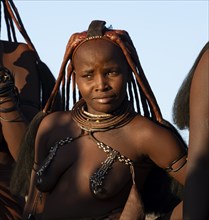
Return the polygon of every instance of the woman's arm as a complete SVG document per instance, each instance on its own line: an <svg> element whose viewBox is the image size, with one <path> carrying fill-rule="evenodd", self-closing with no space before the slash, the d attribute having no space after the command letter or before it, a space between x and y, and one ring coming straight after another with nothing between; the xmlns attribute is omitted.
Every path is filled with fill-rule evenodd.
<svg viewBox="0 0 209 220"><path fill-rule="evenodd" d="M186 175L187 149L184 142L177 137L175 133L167 129L157 125L151 125L149 129L147 129L146 135L144 140L146 144L145 145L144 153L157 165L162 168L166 170L170 176L177 180L181 185L185 184ZM160 218L165 220L169 219L176 220L176 219L180 220L183 219L183 207L182 209L183 202L181 202L169 213L165 216Z"/></svg>
<svg viewBox="0 0 209 220"><path fill-rule="evenodd" d="M1 45L4 45L1 47L2 61L2 67L1 74L3 77L4 73L3 68L6 68L14 79L14 85L13 87L17 89L17 92L8 92L4 93L3 89L0 88L0 93L2 93L1 99L0 109L1 109L0 113L2 132L5 140L7 144L9 150L14 159L16 160L18 155L19 149L20 144L27 128L28 123L32 120L33 116L39 111L40 99L40 92L39 79L38 73L36 69L36 57L34 53L30 51L26 44L20 44L12 42L7 42L1 41ZM2 78L1 85L3 88L5 83L4 83Z"/></svg>

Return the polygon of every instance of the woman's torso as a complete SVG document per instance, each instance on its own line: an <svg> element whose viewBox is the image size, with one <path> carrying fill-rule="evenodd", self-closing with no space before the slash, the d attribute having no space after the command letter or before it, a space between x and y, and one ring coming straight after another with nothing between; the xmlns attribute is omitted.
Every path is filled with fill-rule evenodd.
<svg viewBox="0 0 209 220"><path fill-rule="evenodd" d="M95 196L90 189L90 179L97 169L101 167L101 163L107 159L108 154L98 147L97 145L88 134L86 134L78 139L59 147L55 156L43 176L42 189L48 191L42 219L62 219L71 217L72 218L81 217L100 216L117 209L122 209L127 199L132 183L132 177L130 171L130 166L117 160L113 163L112 168L107 171L107 174L104 175L103 184L104 193L100 194L101 196ZM145 159L140 152L140 142L135 141L140 137L133 137L136 136L141 136L134 131L136 122L140 121L141 116L137 116L137 118L133 119L130 123L123 127L104 132L95 132L94 135L96 139L116 150L121 154L134 161L135 173L137 173L136 180L140 180L139 182L138 189L140 190L150 170L150 167L148 163L146 165ZM47 150L44 152L48 152L50 146L53 146L55 142L60 140L61 136L63 140L67 137L76 137L80 134L81 130L74 122L63 125L60 121L68 121L72 120L70 114L66 114L59 122L55 131L51 133L50 140L47 144Z"/></svg>

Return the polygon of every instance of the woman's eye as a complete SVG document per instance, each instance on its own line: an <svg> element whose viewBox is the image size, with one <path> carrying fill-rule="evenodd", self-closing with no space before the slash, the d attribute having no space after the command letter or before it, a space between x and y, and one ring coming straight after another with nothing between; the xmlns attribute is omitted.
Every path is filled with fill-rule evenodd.
<svg viewBox="0 0 209 220"><path fill-rule="evenodd" d="M89 73L85 74L84 75L83 73L82 78L91 79L93 76L93 74Z"/></svg>
<svg viewBox="0 0 209 220"><path fill-rule="evenodd" d="M107 73L109 74L107 75L112 76L116 76L120 73L116 71L111 71Z"/></svg>

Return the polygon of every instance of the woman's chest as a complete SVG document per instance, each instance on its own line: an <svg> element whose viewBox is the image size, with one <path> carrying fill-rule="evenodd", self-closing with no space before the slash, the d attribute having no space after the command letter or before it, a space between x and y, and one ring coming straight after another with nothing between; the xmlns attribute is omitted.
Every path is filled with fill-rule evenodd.
<svg viewBox="0 0 209 220"><path fill-rule="evenodd" d="M94 136L86 135L77 139L73 139L69 142L65 144L59 146L57 150L53 161L53 165L49 167L50 171L53 175L62 171L61 179L59 176L59 183L56 187L63 189L63 186L67 185L74 185L76 189L76 184L79 185L79 190L84 193L90 190L93 194L99 197L110 197L113 193L117 193L130 182L131 179L130 166L132 162L128 157L120 152L126 152L126 148L131 147L122 139L117 136L114 138L103 135L96 135Z"/></svg>

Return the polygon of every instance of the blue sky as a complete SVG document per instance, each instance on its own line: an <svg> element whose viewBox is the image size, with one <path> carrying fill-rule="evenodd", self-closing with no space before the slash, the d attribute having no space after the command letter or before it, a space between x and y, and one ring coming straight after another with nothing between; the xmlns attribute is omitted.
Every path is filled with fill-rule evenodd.
<svg viewBox="0 0 209 220"><path fill-rule="evenodd" d="M137 1L90 1L50 0L46 1L42 0L15 0L14 2L18 10L24 25L42 60L47 64L56 77L59 71L67 42L71 34L85 30L91 21L97 19L105 20L108 26L111 25L116 29L123 29L128 31L133 41L138 53L142 66L159 103L162 112L165 118L172 122L172 118L171 114L173 102L178 89L186 75L189 71L200 50L209 39L208 21L209 19L209 0L196 0L191 1L187 0L159 1L155 0ZM6 39L4 28L2 28L1 39ZM21 36L17 36L21 42ZM183 133L182 135L188 136Z"/></svg>

